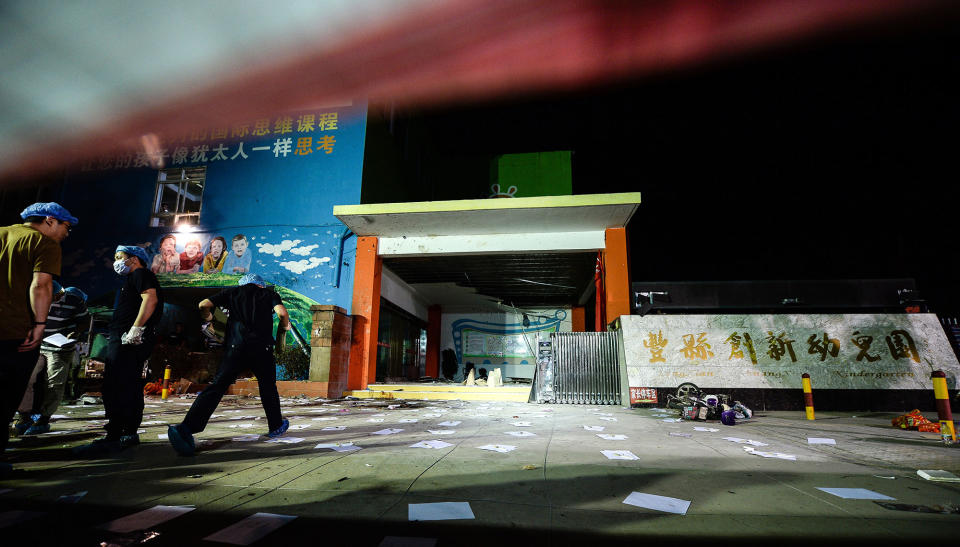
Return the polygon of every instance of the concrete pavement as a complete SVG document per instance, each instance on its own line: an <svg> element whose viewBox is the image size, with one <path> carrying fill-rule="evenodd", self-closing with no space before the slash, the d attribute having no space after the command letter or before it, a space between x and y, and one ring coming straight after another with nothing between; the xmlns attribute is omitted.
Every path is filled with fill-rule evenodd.
<svg viewBox="0 0 960 547"><path fill-rule="evenodd" d="M4 538L25 537L39 544L93 545L105 540L127 545L146 537L146 532L108 532L96 526L154 507L190 505L196 509L145 529L156 534L147 545L217 544L202 539L259 512L298 517L262 538L256 545L302 545L338 542L354 545L490 545L494 542L539 545L635 543L639 540L739 543L758 540L784 543L834 540L865 542L951 538L960 523L960 515L888 509L871 500L840 498L817 488L864 488L895 499L892 503L948 510L960 507L960 484L928 482L917 476L916 469L943 469L960 475L960 449L939 444L939 436L891 428L892 413L818 413L816 422L805 421L803 412L766 412L730 428L715 422L668 422L659 410L495 402L431 401L392 402L285 398L284 413L293 424L285 439L304 439L290 444L240 439L267 432L257 399L227 397L201 438L204 442L195 457L179 458L159 435L180 420L193 399L148 400L141 445L113 456L92 460L72 460L68 449L99 435L101 406L63 407L51 433L13 441L7 455L18 471L0 484L0 532ZM409 522L410 504L468 502L474 519ZM674 514L622 503L634 492L690 501L686 514ZM628 451L638 459L608 459L602 451ZM795 459L765 458L744 448L796 457ZM836 445L809 445L809 437L834 438ZM410 447L424 440L450 444L439 448ZM504 453L478 448L491 444L517 447ZM86 491L74 504L60 497ZM723 437L755 441L766 446L737 443ZM315 446L340 443L340 451ZM618 440L600 438L600 434L626 436ZM392 434L375 434L386 429L402 429Z"/></svg>

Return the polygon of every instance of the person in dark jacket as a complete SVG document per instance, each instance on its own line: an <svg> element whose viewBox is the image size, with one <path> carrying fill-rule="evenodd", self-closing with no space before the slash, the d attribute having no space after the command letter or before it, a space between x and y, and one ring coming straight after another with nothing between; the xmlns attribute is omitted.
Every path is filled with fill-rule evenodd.
<svg viewBox="0 0 960 547"><path fill-rule="evenodd" d="M105 437L74 449L74 453L80 456L89 456L122 450L139 444L138 430L142 421L144 404L142 375L144 367L152 352L156 339L156 327L160 320L164 302L163 293L155 274L149 270L147 254L142 247L119 245L115 253L114 271L123 277L123 286L117 296L117 301L109 328L109 338L104 371L102 394L107 421Z"/></svg>
<svg viewBox="0 0 960 547"><path fill-rule="evenodd" d="M205 326L213 319L213 307L226 308L229 312L225 342L226 349L217 375L212 384L199 394L181 424L168 426L168 439L176 452L184 456L194 455L195 449L193 434L203 431L225 392L241 371L250 368L257 377L261 401L267 418L269 438L279 437L287 431L290 422L282 417L276 382L276 367L273 355L275 341L272 329L274 312L279 318L279 327L290 331L289 315L278 294L273 290L266 287L266 282L257 274L246 274L239 280L239 286L226 289L198 303Z"/></svg>

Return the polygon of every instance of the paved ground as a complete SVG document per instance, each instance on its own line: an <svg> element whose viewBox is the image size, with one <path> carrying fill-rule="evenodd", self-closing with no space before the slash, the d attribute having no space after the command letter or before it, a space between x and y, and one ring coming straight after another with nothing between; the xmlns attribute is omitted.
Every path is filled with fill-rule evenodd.
<svg viewBox="0 0 960 547"><path fill-rule="evenodd" d="M832 540L854 541L952 539L960 526L960 515L888 509L870 500L840 498L816 488L862 488L894 498L896 503L947 509L960 507L960 484L932 483L917 476L916 469L944 469L960 475L960 448L942 446L937 435L892 429L889 414L819 413L816 422L804 421L802 412L766 412L731 428L715 422L667 422L652 409L448 401L408 402L390 409L383 401L284 400L285 412L293 425L286 437L304 439L292 444L237 440L242 436L266 433L265 420L256 399L227 398L208 429L197 437L206 440L196 457L179 458L159 435L183 416L191 399L148 400L141 446L110 457L87 461L70 459L69 448L99 435L102 406L64 407L52 433L13 441L9 456L18 472L0 484L0 538L23 536L37 544L96 545L103 541L135 545L147 535L143 532L112 533L96 526L154 507L192 505L196 509L145 530L158 533L147 545L216 544L202 539L259 512L298 517L259 540L258 545L342 544L353 545L432 545L408 538L436 538L436 545L485 545L497 543L544 545L637 543L638 539L715 545L725 543L759 545ZM468 502L474 519L409 522L410 504ZM690 501L685 516L622 503L634 492ZM344 451L315 447L321 443L354 443L360 450ZM637 460L607 459L603 450L628 450ZM762 457L744 448L795 456L796 460ZM417 442L438 440L451 445L440 448L410 447ZM836 445L808 445L808 437L834 438ZM487 445L513 445L517 449L502 453L478 448ZM758 447L723 439L731 436L768 444ZM373 433L388 428L403 430L386 436ZM601 439L598 434L627 436L620 440ZM86 491L77 501L59 498Z"/></svg>

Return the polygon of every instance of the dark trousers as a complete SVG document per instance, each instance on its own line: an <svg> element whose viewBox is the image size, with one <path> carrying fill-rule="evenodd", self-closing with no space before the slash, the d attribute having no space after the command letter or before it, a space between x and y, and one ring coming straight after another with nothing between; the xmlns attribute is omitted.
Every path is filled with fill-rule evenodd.
<svg viewBox="0 0 960 547"><path fill-rule="evenodd" d="M258 381L261 402L267 418L269 431L273 431L281 426L282 420L279 397L276 385L276 367L271 346L254 346L241 344L228 346L215 379L205 390L200 393L185 417L183 423L193 434L204 430L210 417L218 406L224 394L240 372L248 368L252 370Z"/></svg>
<svg viewBox="0 0 960 547"><path fill-rule="evenodd" d="M23 338L13 340L0 340L0 412L2 412L2 434L0 434L0 458L2 458L7 445L9 433L9 425L18 408L26 390L30 377L39 357L39 346L34 350L26 352L18 352L17 348L23 343Z"/></svg>
<svg viewBox="0 0 960 547"><path fill-rule="evenodd" d="M138 345L122 345L121 340L122 332L111 331L105 363L102 393L105 412L108 422L105 427L108 437L115 438L120 436L136 434L143 417L144 402L142 373L145 362L151 355L154 344L154 336L144 336L144 342Z"/></svg>

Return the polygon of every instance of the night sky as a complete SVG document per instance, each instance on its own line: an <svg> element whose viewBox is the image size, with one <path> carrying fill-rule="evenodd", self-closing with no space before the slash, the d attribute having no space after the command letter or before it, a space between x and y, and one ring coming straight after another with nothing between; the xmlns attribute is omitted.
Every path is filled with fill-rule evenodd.
<svg viewBox="0 0 960 547"><path fill-rule="evenodd" d="M395 142L402 151L399 179L405 185L431 188L430 199L445 199L436 188L452 179L483 186L490 159L497 154L572 149L574 194L641 191L644 201L630 225L632 276L634 280L675 281L762 279L914 278L935 313L960 313L957 277L956 239L960 231L956 166L960 115L957 88L960 32L946 24L928 23L824 36L743 56L646 76L632 81L571 93L519 97L494 103L405 112L396 121Z"/></svg>

